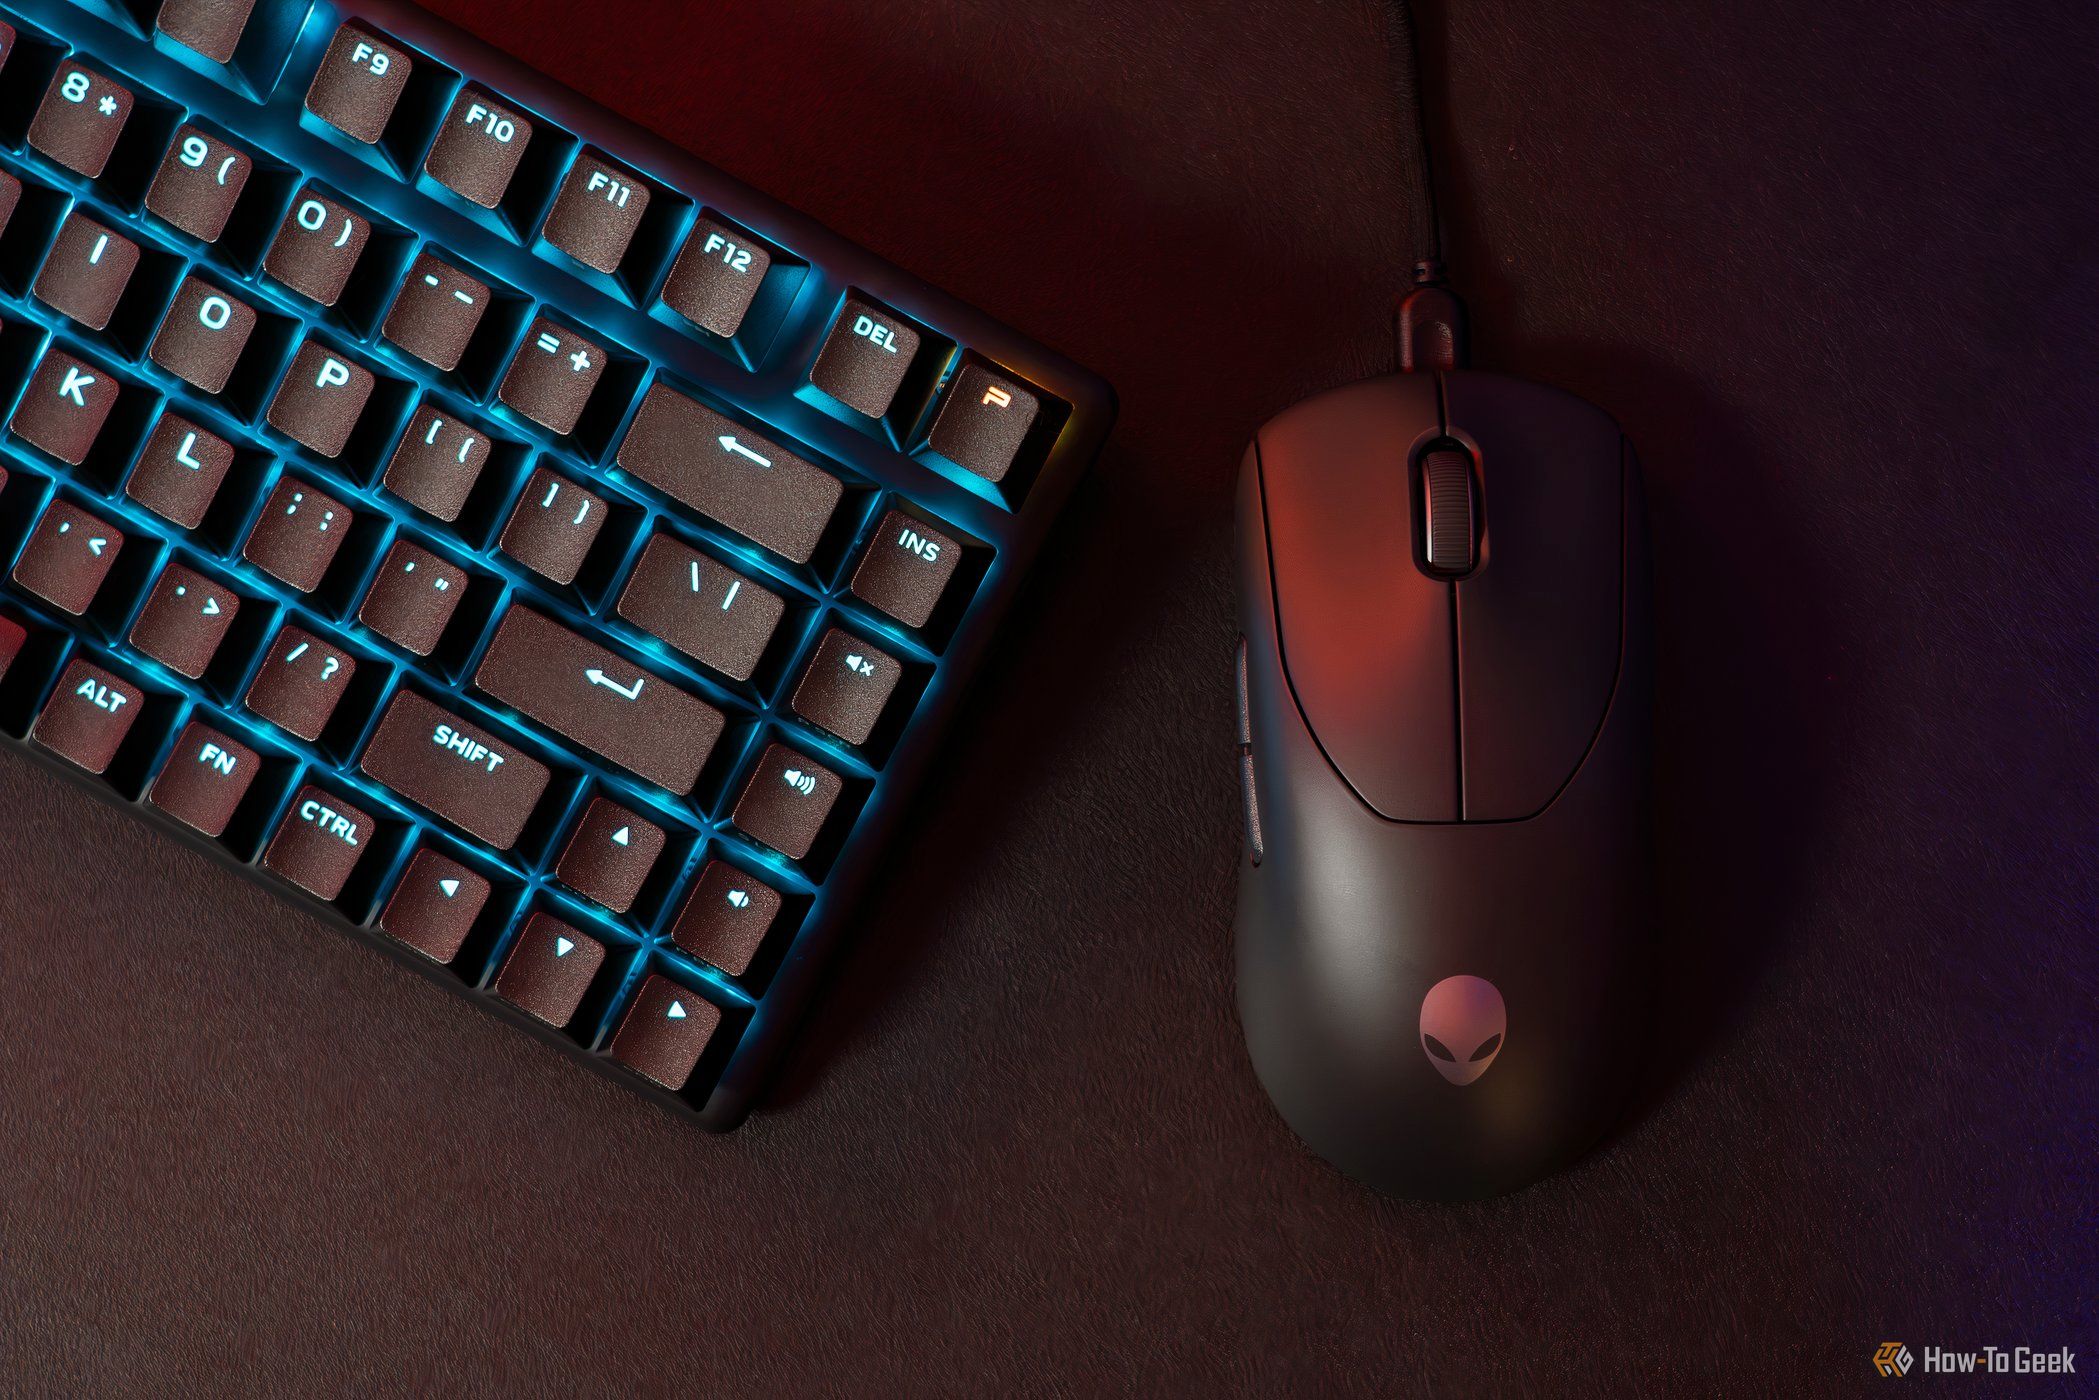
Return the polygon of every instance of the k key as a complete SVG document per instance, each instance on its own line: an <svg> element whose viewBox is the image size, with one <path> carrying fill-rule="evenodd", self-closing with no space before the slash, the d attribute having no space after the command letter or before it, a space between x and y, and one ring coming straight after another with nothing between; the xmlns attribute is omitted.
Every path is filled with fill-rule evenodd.
<svg viewBox="0 0 2099 1400"><path fill-rule="evenodd" d="M105 371L49 346L10 420L10 430L60 460L76 467L85 461L119 396L118 383Z"/></svg>

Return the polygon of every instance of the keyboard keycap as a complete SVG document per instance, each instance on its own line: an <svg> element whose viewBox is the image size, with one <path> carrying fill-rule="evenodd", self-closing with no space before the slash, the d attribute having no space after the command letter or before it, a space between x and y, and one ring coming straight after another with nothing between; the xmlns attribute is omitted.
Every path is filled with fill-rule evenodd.
<svg viewBox="0 0 2099 1400"><path fill-rule="evenodd" d="M650 203L650 187L643 178L611 161L593 149L585 147L571 167L540 232L547 241L587 265L608 274L616 271Z"/></svg>
<svg viewBox="0 0 2099 1400"><path fill-rule="evenodd" d="M684 1087L720 1023L721 1013L714 1005L661 976L648 974L611 1042L611 1055L623 1064L675 1093Z"/></svg>
<svg viewBox="0 0 2099 1400"><path fill-rule="evenodd" d="M651 387L619 447L616 459L621 468L676 500L795 563L808 563L844 491L839 479L769 439L735 423L677 391L659 383Z"/></svg>
<svg viewBox="0 0 2099 1400"><path fill-rule="evenodd" d="M28 643L28 631L22 625L4 616L0 616L0 679L4 679L9 669Z"/></svg>
<svg viewBox="0 0 2099 1400"><path fill-rule="evenodd" d="M302 343L268 407L267 418L272 425L325 458L340 456L377 384L372 372L336 354L310 338Z"/></svg>
<svg viewBox="0 0 2099 1400"><path fill-rule="evenodd" d="M879 721L902 672L901 663L886 653L834 628L826 632L794 692L790 705L794 713L851 745L863 745Z"/></svg>
<svg viewBox="0 0 2099 1400"><path fill-rule="evenodd" d="M235 452L230 443L172 412L164 414L143 446L125 488L127 496L164 518L191 530L201 525L224 478L235 460Z"/></svg>
<svg viewBox="0 0 2099 1400"><path fill-rule="evenodd" d="M140 260L138 244L92 219L76 208L67 215L32 288L37 299L82 325L99 331L107 326Z"/></svg>
<svg viewBox="0 0 2099 1400"><path fill-rule="evenodd" d="M273 238L264 267L272 279L324 306L333 306L340 297L372 232L369 220L306 187Z"/></svg>
<svg viewBox="0 0 2099 1400"><path fill-rule="evenodd" d="M534 913L520 932L496 979L493 990L506 1001L557 1029L567 1027L606 957L605 945L567 924L544 913Z"/></svg>
<svg viewBox="0 0 2099 1400"><path fill-rule="evenodd" d="M180 674L199 679L210 666L239 612L240 597L181 564L171 562L161 575L131 631L131 644Z"/></svg>
<svg viewBox="0 0 2099 1400"><path fill-rule="evenodd" d="M352 138L367 144L378 142L408 81L414 63L407 53L369 29L353 22L343 24L336 33L304 100L307 110Z"/></svg>
<svg viewBox="0 0 2099 1400"><path fill-rule="evenodd" d="M222 392L259 319L253 307L196 276L189 276L181 283L150 348L151 358L164 368L206 393Z"/></svg>
<svg viewBox="0 0 2099 1400"><path fill-rule="evenodd" d="M283 626L250 685L243 703L249 710L308 742L317 740L333 716L356 672L356 661L343 650L295 625Z"/></svg>
<svg viewBox="0 0 2099 1400"><path fill-rule="evenodd" d="M629 911L667 843L664 829L605 799L594 798L557 861L556 876L562 884L617 914Z"/></svg>
<svg viewBox="0 0 2099 1400"><path fill-rule="evenodd" d="M492 450L491 439L425 403L416 409L389 463L383 482L387 491L447 523L458 518Z"/></svg>
<svg viewBox="0 0 2099 1400"><path fill-rule="evenodd" d="M356 868L377 826L371 817L356 806L310 784L300 789L264 856L264 866L325 902L338 899Z"/></svg>
<svg viewBox="0 0 2099 1400"><path fill-rule="evenodd" d="M419 656L429 656L436 648L467 589L468 577L464 571L409 540L395 541L359 608L358 617L363 624Z"/></svg>
<svg viewBox="0 0 2099 1400"><path fill-rule="evenodd" d="M508 742L405 689L392 699L360 761L360 768L374 780L492 846L507 849L515 844L550 781L549 769Z"/></svg>
<svg viewBox="0 0 2099 1400"><path fill-rule="evenodd" d="M779 595L668 536L652 536L617 602L619 615L712 669L740 682L751 678L786 608Z"/></svg>
<svg viewBox="0 0 2099 1400"><path fill-rule="evenodd" d="M725 722L720 712L658 676L644 672L613 653L528 608L513 606L505 615L476 672L475 684L483 691L609 761L680 797L691 792Z"/></svg>
<svg viewBox="0 0 2099 1400"><path fill-rule="evenodd" d="M918 517L892 508L884 516L851 579L850 592L910 627L922 627L929 619L945 591L962 553L958 543Z"/></svg>
<svg viewBox="0 0 2099 1400"><path fill-rule="evenodd" d="M23 190L22 182L11 174L0 172L0 232L4 232L20 200Z"/></svg>
<svg viewBox="0 0 2099 1400"><path fill-rule="evenodd" d="M443 964L454 959L493 892L487 879L449 858L427 849L418 849L380 918L379 927L390 936Z"/></svg>
<svg viewBox="0 0 2099 1400"><path fill-rule="evenodd" d="M70 58L59 64L28 131L29 144L62 165L92 179L100 176L135 103L129 89Z"/></svg>
<svg viewBox="0 0 2099 1400"><path fill-rule="evenodd" d="M119 396L118 382L105 371L51 346L47 348L9 423L13 432L64 462L76 466L84 462Z"/></svg>
<svg viewBox="0 0 2099 1400"><path fill-rule="evenodd" d="M192 720L179 737L148 795L154 805L207 837L222 836L261 769L261 758L253 749L203 723Z"/></svg>
<svg viewBox="0 0 2099 1400"><path fill-rule="evenodd" d="M734 977L744 977L756 960L782 908L783 898L771 887L723 861L711 861L705 866L671 932L676 947Z"/></svg>
<svg viewBox="0 0 2099 1400"><path fill-rule="evenodd" d="M771 253L745 233L703 216L697 219L662 290L662 300L694 325L720 336L733 337L740 328L771 264Z"/></svg>
<svg viewBox="0 0 2099 1400"><path fill-rule="evenodd" d="M503 402L558 435L573 431L604 368L605 353L599 345L540 316L534 320L513 359L498 391Z"/></svg>
<svg viewBox="0 0 2099 1400"><path fill-rule="evenodd" d="M1041 408L1036 393L1017 381L973 363L965 365L947 391L928 438L931 449L994 484L1002 480L1011 469Z"/></svg>
<svg viewBox="0 0 2099 1400"><path fill-rule="evenodd" d="M171 39L218 63L230 62L256 0L165 0L156 17L156 28Z"/></svg>
<svg viewBox="0 0 2099 1400"><path fill-rule="evenodd" d="M20 554L12 575L17 583L63 611L78 616L86 613L124 546L125 535L105 521L63 500L54 500L43 514Z"/></svg>
<svg viewBox="0 0 2099 1400"><path fill-rule="evenodd" d="M354 520L348 507L296 477L286 476L279 481L243 546L244 558L300 592L310 593L318 588Z"/></svg>
<svg viewBox="0 0 2099 1400"><path fill-rule="evenodd" d="M177 132L145 197L148 209L167 223L205 242L218 241L253 170L253 159L246 153L187 124Z"/></svg>
<svg viewBox="0 0 2099 1400"><path fill-rule="evenodd" d="M425 161L425 170L432 178L469 201L493 210L501 202L533 132L531 120L477 86L468 86L455 99Z"/></svg>
<svg viewBox="0 0 2099 1400"><path fill-rule="evenodd" d="M144 695L138 688L95 665L77 659L69 664L33 726L31 738L88 772L98 774L106 772L142 710Z"/></svg>
<svg viewBox="0 0 2099 1400"><path fill-rule="evenodd" d="M383 326L384 338L434 367L449 371L457 367L490 299L490 287L426 252L417 256L402 283Z"/></svg>
<svg viewBox="0 0 2099 1400"><path fill-rule="evenodd" d="M504 553L555 583L566 585L574 581L609 514L603 499L542 467L534 472L501 535L500 546Z"/></svg>
<svg viewBox="0 0 2099 1400"><path fill-rule="evenodd" d="M848 298L809 374L811 384L870 419L886 415L920 347L921 334L909 321L866 299Z"/></svg>
<svg viewBox="0 0 2099 1400"><path fill-rule="evenodd" d="M732 820L740 830L796 861L808 856L842 790L842 781L831 770L782 744L768 744L735 807Z"/></svg>

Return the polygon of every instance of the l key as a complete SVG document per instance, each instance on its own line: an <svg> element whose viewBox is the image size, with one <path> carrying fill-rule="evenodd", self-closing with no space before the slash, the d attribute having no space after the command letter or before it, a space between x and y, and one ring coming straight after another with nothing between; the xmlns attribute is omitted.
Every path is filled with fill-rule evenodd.
<svg viewBox="0 0 2099 1400"><path fill-rule="evenodd" d="M474 677L478 688L606 759L679 796L690 793L725 723L721 713L688 693L531 610L514 606L507 612Z"/></svg>

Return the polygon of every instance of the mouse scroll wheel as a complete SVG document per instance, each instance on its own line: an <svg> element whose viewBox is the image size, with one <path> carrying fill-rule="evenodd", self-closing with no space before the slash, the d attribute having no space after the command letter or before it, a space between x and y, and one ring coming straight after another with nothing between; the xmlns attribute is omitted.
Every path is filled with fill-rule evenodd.
<svg viewBox="0 0 2099 1400"><path fill-rule="evenodd" d="M1469 454L1454 448L1438 448L1425 454L1421 462L1424 557L1428 570L1436 574L1459 575L1471 572L1476 562L1476 505Z"/></svg>

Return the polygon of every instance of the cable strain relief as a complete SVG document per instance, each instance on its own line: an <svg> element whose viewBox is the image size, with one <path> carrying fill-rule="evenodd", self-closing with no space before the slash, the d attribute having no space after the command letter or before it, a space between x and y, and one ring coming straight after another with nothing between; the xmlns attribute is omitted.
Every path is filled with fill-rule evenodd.
<svg viewBox="0 0 2099 1400"><path fill-rule="evenodd" d="M1430 372L1463 369L1468 355L1468 331L1465 307L1461 299L1440 281L1441 264L1427 261L1416 264L1417 285L1398 299L1394 314L1396 356L1401 372ZM1425 271L1432 271L1437 280L1421 280Z"/></svg>

